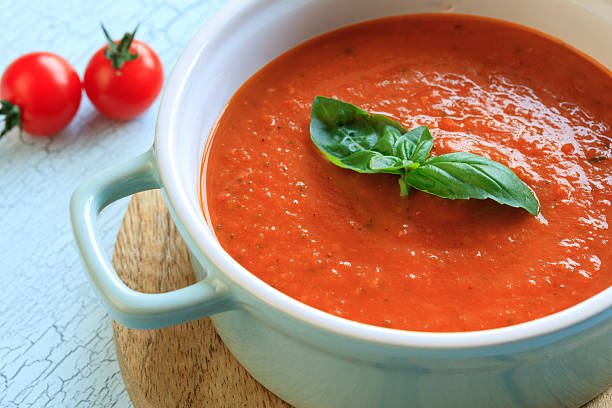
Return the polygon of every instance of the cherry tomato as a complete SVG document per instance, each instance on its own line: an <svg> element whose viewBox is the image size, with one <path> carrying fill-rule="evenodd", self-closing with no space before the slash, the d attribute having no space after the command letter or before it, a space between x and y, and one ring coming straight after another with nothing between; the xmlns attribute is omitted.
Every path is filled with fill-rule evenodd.
<svg viewBox="0 0 612 408"><path fill-rule="evenodd" d="M4 72L0 81L0 95L1 103L0 114L5 114L5 129L1 131L0 136L6 133L14 126L18 126L31 135L40 136L51 135L66 127L75 115L79 107L81 99L81 82L77 73L70 63L60 56L47 52L35 52L22 56L11 63Z"/></svg>
<svg viewBox="0 0 612 408"><path fill-rule="evenodd" d="M163 69L159 57L147 44L133 39L135 32L126 34L121 41L113 42L105 29L104 31L109 43L96 52L89 62L84 75L84 88L93 105L103 114L114 119L126 120L136 117L145 111L154 101L162 88L163 80Z"/></svg>

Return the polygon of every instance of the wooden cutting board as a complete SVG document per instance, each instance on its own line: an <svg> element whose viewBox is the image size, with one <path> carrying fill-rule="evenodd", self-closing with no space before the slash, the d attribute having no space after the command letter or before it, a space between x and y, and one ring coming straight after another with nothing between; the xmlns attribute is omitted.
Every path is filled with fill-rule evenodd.
<svg viewBox="0 0 612 408"><path fill-rule="evenodd" d="M213 407L217 408L256 407L291 408L288 404L281 400L254 380L229 352L215 332L209 318L162 329L146 331L128 329L114 322L114 336L118 360L125 385L135 408ZM137 194L132 198L120 229L114 251L113 264L120 278L132 289L150 293L163 292L186 286L195 281L186 248L172 220L159 189ZM612 392L611 388L583 408L612 408Z"/></svg>

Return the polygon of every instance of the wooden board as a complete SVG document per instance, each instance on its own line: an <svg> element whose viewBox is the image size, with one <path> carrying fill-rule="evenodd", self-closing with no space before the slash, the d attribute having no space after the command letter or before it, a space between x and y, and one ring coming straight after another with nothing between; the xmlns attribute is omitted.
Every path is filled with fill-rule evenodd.
<svg viewBox="0 0 612 408"><path fill-rule="evenodd" d="M118 360L126 388L136 408L217 407L258 407L291 408L284 402L257 383L233 357L216 334L209 318L159 330L142 331L129 329L114 323L114 334ZM113 260L113 264L119 276L131 288L150 293L163 292L182 287L195 281L186 248L173 222L160 192L155 190L135 195L131 201L117 238ZM585 408L612 408L612 387L609 390L585 406Z"/></svg>

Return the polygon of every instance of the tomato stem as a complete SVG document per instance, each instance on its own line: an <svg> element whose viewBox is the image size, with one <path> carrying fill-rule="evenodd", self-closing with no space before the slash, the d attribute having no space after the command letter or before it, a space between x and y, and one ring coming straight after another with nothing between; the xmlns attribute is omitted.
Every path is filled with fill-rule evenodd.
<svg viewBox="0 0 612 408"><path fill-rule="evenodd" d="M104 51L104 56L111 61L112 67L116 70L120 69L126 62L134 60L138 57L138 53L134 52L135 53L130 52L130 48L136 32L140 24L137 25L132 33L125 33L121 40L117 44L110 36L103 24L101 22L101 26L105 36L108 41L108 46Z"/></svg>
<svg viewBox="0 0 612 408"><path fill-rule="evenodd" d="M0 116L4 114L4 128L0 133L0 137L4 136L7 133L16 126L18 127L21 135L22 129L22 122L20 108L7 100L0 100Z"/></svg>

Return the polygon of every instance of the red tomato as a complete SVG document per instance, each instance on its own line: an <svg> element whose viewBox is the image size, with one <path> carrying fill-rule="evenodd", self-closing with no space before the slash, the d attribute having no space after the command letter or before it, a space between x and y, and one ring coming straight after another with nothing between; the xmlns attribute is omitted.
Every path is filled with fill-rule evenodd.
<svg viewBox="0 0 612 408"><path fill-rule="evenodd" d="M46 52L34 52L20 57L9 65L0 79L0 99L18 107L15 114L20 116L23 130L32 135L41 136L54 134L67 126L75 115L79 107L81 98L81 82L77 73L70 63L60 56ZM7 114L7 124L9 119Z"/></svg>
<svg viewBox="0 0 612 408"><path fill-rule="evenodd" d="M121 67L116 69L112 66L112 62L105 54L108 45L101 48L92 58L88 64L84 77L84 88L93 105L103 114L111 118L123 120L134 118L144 112L154 101L162 88L163 80L163 70L162 65L156 53L146 44L134 39L129 47L129 52L138 56L134 59L125 61Z"/></svg>

